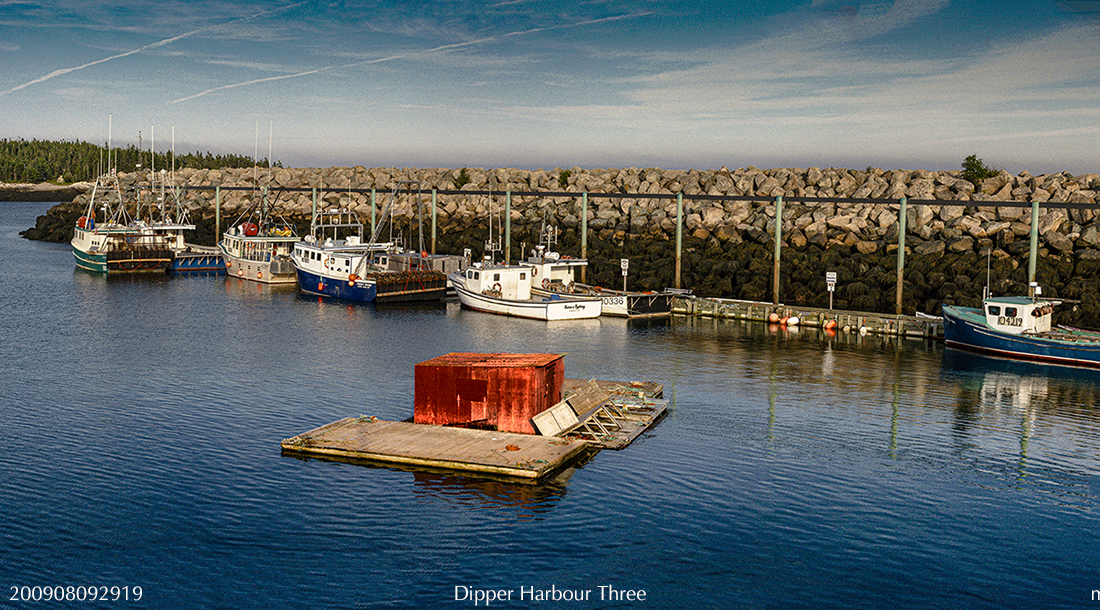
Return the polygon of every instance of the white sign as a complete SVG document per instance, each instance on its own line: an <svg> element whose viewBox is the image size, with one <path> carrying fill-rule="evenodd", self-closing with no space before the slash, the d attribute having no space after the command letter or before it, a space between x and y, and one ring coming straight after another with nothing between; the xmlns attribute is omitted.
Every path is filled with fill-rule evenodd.
<svg viewBox="0 0 1100 610"><path fill-rule="evenodd" d="M827 272L826 275L827 288L829 292L833 292L834 290L837 279L837 275L836 272Z"/></svg>
<svg viewBox="0 0 1100 610"><path fill-rule="evenodd" d="M629 259L621 259L621 263L622 275L626 277L628 273Z"/></svg>

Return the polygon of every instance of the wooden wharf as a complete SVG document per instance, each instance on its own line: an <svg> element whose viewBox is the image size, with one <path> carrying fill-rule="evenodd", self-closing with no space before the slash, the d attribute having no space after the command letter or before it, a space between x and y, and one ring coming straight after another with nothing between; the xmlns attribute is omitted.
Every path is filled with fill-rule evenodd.
<svg viewBox="0 0 1100 610"><path fill-rule="evenodd" d="M362 460L387 464L451 470L518 479L538 480L555 471L588 449L588 445L582 441L523 434L380 420L373 417L348 417L284 440L280 443L285 452L309 455Z"/></svg>
<svg viewBox="0 0 1100 610"><path fill-rule="evenodd" d="M679 297L673 300L673 314L720 318L728 318L769 323L772 313L777 314L779 318L798 317L800 326L824 328L831 321L835 330L864 331L869 333L938 339L943 337L942 318L931 316L916 316L885 314L818 308L719 298Z"/></svg>
<svg viewBox="0 0 1100 610"><path fill-rule="evenodd" d="M287 454L350 461L362 461L391 466L450 471L513 480L534 482L560 470L576 459L603 448L620 449L628 445L667 413L668 401L661 399L663 387L660 383L565 379L562 387L565 400L537 416L544 422L565 421L540 435L414 423L410 420L395 422L365 416L344 418L283 440L280 447Z"/></svg>

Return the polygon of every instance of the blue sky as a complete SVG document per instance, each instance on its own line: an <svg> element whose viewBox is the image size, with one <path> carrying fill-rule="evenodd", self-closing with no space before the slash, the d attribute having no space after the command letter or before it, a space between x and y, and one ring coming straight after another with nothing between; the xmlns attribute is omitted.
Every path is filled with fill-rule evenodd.
<svg viewBox="0 0 1100 610"><path fill-rule="evenodd" d="M1010 172L1100 172L1100 1L836 0L714 2L683 0L329 2L320 0L230 3L219 0L144 2L0 0L0 138L106 141L109 119L114 144L137 144L140 130L147 148L152 131L157 150L169 150L174 129L176 151L261 152L290 166L541 167L816 167L956 169L969 153Z"/></svg>

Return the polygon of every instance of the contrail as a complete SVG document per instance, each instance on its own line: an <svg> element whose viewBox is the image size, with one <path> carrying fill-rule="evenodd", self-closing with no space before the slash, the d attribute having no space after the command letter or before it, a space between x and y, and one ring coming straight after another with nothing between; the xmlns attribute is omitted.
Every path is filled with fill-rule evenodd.
<svg viewBox="0 0 1100 610"><path fill-rule="evenodd" d="M167 104L171 105L191 100L219 91L272 81L302 77L332 70L344 69L364 65L375 64L412 57L423 56L491 42L501 38L523 35L556 29L585 26L600 23L644 16L651 13L624 15L597 19L571 24L566 24L522 30L474 40L444 45L424 50L346 64L315 69L293 74L256 79L212 88L193 95L178 99Z"/></svg>
<svg viewBox="0 0 1100 610"><path fill-rule="evenodd" d="M246 21L277 12L284 11L304 4L309 0L303 0L302 2L262 12L232 21L222 25L209 26L149 44L139 48L116 55L91 62L76 67L59 69L44 76L20 85L6 91L0 92L0 96L6 95L33 85L67 74L110 61L132 55L168 44L211 29Z"/></svg>
<svg viewBox="0 0 1100 610"><path fill-rule="evenodd" d="M494 40L499 37L493 37L439 46L435 48L386 57L315 69L293 74L262 78L248 81L215 87L196 94L172 101L168 105L184 102L218 91L272 81L302 77L331 70L344 69L364 65L381 63L416 56L451 50L462 47L485 43ZM501 35L500 37L532 32L538 30L531 30L524 32L517 32Z"/></svg>

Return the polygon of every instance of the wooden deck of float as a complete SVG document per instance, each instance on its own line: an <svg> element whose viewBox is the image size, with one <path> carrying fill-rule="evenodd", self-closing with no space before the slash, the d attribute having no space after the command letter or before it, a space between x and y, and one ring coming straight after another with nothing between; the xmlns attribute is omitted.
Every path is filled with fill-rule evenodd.
<svg viewBox="0 0 1100 610"><path fill-rule="evenodd" d="M539 479L562 467L587 449L587 444L582 441L532 435L387 421L361 417L348 417L282 441L282 450L308 455L367 460L374 462L460 471L525 479Z"/></svg>

